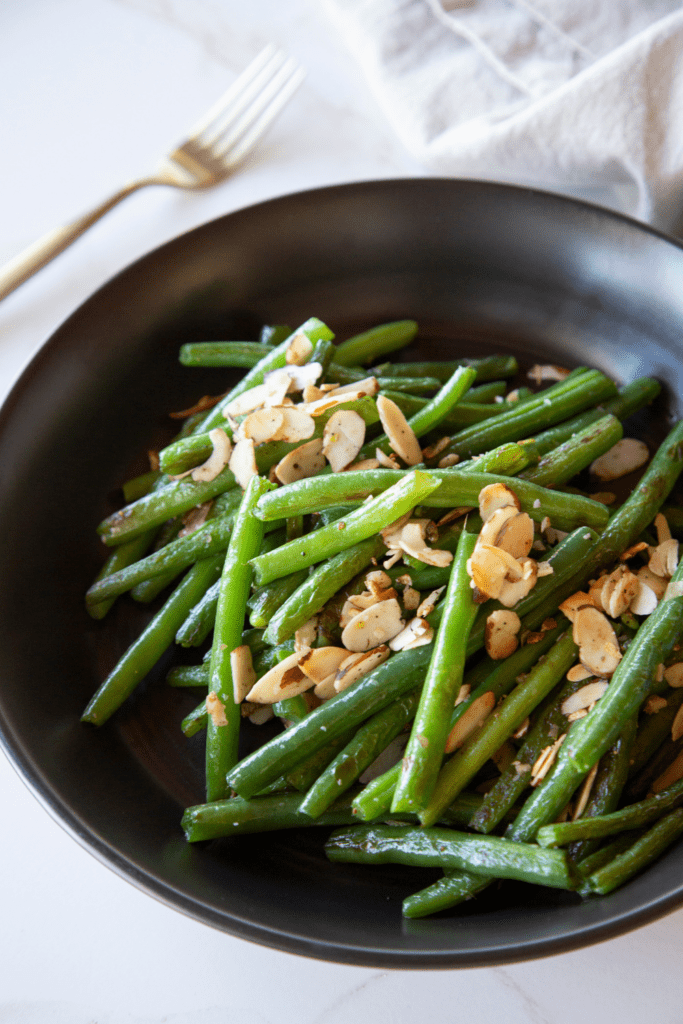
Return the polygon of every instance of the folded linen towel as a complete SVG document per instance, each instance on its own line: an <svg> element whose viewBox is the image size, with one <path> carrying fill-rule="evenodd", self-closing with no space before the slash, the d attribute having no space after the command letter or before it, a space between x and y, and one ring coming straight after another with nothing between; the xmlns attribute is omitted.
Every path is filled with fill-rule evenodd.
<svg viewBox="0 0 683 1024"><path fill-rule="evenodd" d="M440 174L511 181L576 194L606 196L609 204L670 230L683 206L683 8L678 0L325 0L326 9L360 63L377 102L408 149L427 169Z"/></svg>

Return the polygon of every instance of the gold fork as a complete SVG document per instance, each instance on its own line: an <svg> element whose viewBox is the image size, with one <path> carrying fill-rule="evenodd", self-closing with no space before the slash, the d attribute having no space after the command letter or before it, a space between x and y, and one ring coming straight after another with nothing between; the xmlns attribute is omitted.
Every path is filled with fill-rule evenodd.
<svg viewBox="0 0 683 1024"><path fill-rule="evenodd" d="M302 82L305 73L292 58L286 59L282 52L269 45L247 68L220 99L191 130L187 139L164 158L155 174L129 183L100 205L71 223L45 235L0 269L0 300L8 295L65 249L106 213L133 192L150 185L163 185L192 190L207 188L227 178L251 150Z"/></svg>

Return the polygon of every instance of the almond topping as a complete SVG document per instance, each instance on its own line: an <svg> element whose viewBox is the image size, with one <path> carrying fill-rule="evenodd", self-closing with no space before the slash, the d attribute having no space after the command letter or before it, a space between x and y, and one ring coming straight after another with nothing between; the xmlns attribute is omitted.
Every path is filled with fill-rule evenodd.
<svg viewBox="0 0 683 1024"><path fill-rule="evenodd" d="M301 411L301 407L293 407L281 406L279 410L283 417L283 423L276 433L271 436L271 440L275 440L293 443L306 440L313 435L315 428L314 419L305 412Z"/></svg>
<svg viewBox="0 0 683 1024"><path fill-rule="evenodd" d="M667 521L664 515L660 512L655 516L654 523L655 529L657 533L658 544L662 544L663 542L671 539L672 535Z"/></svg>
<svg viewBox="0 0 683 1024"><path fill-rule="evenodd" d="M244 490L253 476L258 475L258 468L255 460L254 443L252 439L248 438L243 438L238 441L233 450L229 462L229 468L234 475L239 486Z"/></svg>
<svg viewBox="0 0 683 1024"><path fill-rule="evenodd" d="M332 389L334 397L352 392L361 391L366 395L371 397L378 393L379 388L379 384L375 376L370 376L359 381L349 384L341 386L336 384Z"/></svg>
<svg viewBox="0 0 683 1024"><path fill-rule="evenodd" d="M521 621L515 612L503 610L495 610L487 617L485 629L485 645L488 656L494 660L498 660L508 657L517 649L519 641L517 635L521 627Z"/></svg>
<svg viewBox="0 0 683 1024"><path fill-rule="evenodd" d="M496 706L496 697L492 691L486 691L471 704L454 725L446 741L445 752L450 753L462 746L467 738L480 727Z"/></svg>
<svg viewBox="0 0 683 1024"><path fill-rule="evenodd" d="M290 655L263 675L255 684L247 695L247 699L257 703L268 704L291 697L296 696L312 686L312 680L300 669L300 663L309 651L299 651Z"/></svg>
<svg viewBox="0 0 683 1024"><path fill-rule="evenodd" d="M672 724L671 735L672 741L675 742L683 736L683 706L680 706Z"/></svg>
<svg viewBox="0 0 683 1024"><path fill-rule="evenodd" d="M284 423L284 418L282 410L277 408L264 408L249 414L241 424L237 433L237 438L246 437L251 437L256 445L266 442L274 438Z"/></svg>
<svg viewBox="0 0 683 1024"><path fill-rule="evenodd" d="M672 785L683 777L683 752L681 752L669 766L655 781L652 785L652 792L656 794Z"/></svg>
<svg viewBox="0 0 683 1024"><path fill-rule="evenodd" d="M389 642L390 649L394 651L408 650L431 643L435 632L425 619L419 617L415 617L408 623L406 627Z"/></svg>
<svg viewBox="0 0 683 1024"><path fill-rule="evenodd" d="M683 662L678 662L665 669L664 673L664 677L671 688L679 688L683 687Z"/></svg>
<svg viewBox="0 0 683 1024"><path fill-rule="evenodd" d="M643 706L644 713L649 716L656 714L661 710L667 706L667 700L661 696L653 695L648 698Z"/></svg>
<svg viewBox="0 0 683 1024"><path fill-rule="evenodd" d="M637 579L638 587L635 596L631 602L630 609L635 615L648 615L652 613L657 606L658 602L657 596L650 586L649 586L639 579Z"/></svg>
<svg viewBox="0 0 683 1024"><path fill-rule="evenodd" d="M444 567L450 564L454 558L452 552L428 547L425 541L425 536L427 532L426 521L410 521L402 528L399 543L401 549L411 556L426 564L439 567Z"/></svg>
<svg viewBox="0 0 683 1024"><path fill-rule="evenodd" d="M537 385L547 381L559 382L563 380L568 376L570 371L563 367L551 364L534 364L527 372L527 377Z"/></svg>
<svg viewBox="0 0 683 1024"><path fill-rule="evenodd" d="M525 558L530 552L534 538L534 523L527 513L519 513L505 523L496 542L496 546L518 558Z"/></svg>
<svg viewBox="0 0 683 1024"><path fill-rule="evenodd" d="M388 646L381 645L373 649L363 652L359 652L348 656L340 665L335 678L334 687L336 692L340 692L347 688L390 657L391 652Z"/></svg>
<svg viewBox="0 0 683 1024"><path fill-rule="evenodd" d="M615 633L607 617L595 607L585 607L576 612L573 627L574 642L579 645L579 656L582 664L597 676L611 676L621 659L621 655Z"/></svg>
<svg viewBox="0 0 683 1024"><path fill-rule="evenodd" d="M358 652L364 652L384 644L395 637L405 626L397 599L391 599L375 604L366 610L360 612L351 619L342 632L342 643L349 651Z"/></svg>
<svg viewBox="0 0 683 1024"><path fill-rule="evenodd" d="M456 465L460 460L460 456L454 453L450 453L443 457L438 463L438 468L449 468L454 465Z"/></svg>
<svg viewBox="0 0 683 1024"><path fill-rule="evenodd" d="M244 700L256 681L256 674L253 667L251 651L248 645L241 645L230 652L230 663L233 686L234 703L239 704Z"/></svg>
<svg viewBox="0 0 683 1024"><path fill-rule="evenodd" d="M275 474L278 480L284 484L292 483L300 479L311 477L318 474L325 467L325 459L322 452L323 444L322 439L314 438L293 450L283 457L275 468Z"/></svg>
<svg viewBox="0 0 683 1024"><path fill-rule="evenodd" d="M572 821L576 820L581 817L586 807L597 774L599 763L596 762L586 777L579 793L578 799L572 815Z"/></svg>
<svg viewBox="0 0 683 1024"><path fill-rule="evenodd" d="M509 505L497 509L485 522L480 531L478 539L479 543L502 547L498 542L501 534L508 521L517 517L519 513L514 505ZM515 557L513 552L506 545L505 549Z"/></svg>
<svg viewBox="0 0 683 1024"><path fill-rule="evenodd" d="M590 472L602 481L609 481L617 479L639 468L646 463L649 458L649 451L644 442L629 438L623 438L590 465Z"/></svg>
<svg viewBox="0 0 683 1024"><path fill-rule="evenodd" d="M418 441L405 416L394 402L381 395L377 399L377 407L383 428L389 439L392 449L409 465L416 465L422 461L422 452Z"/></svg>
<svg viewBox="0 0 683 1024"><path fill-rule="evenodd" d="M604 681L596 681L583 686L564 700L561 706L561 712L565 715L570 715L577 711L587 709L599 699L607 689L608 683Z"/></svg>
<svg viewBox="0 0 683 1024"><path fill-rule="evenodd" d="M420 592L411 587L406 587L403 593L403 603L405 611L416 611L420 604Z"/></svg>
<svg viewBox="0 0 683 1024"><path fill-rule="evenodd" d="M376 457L381 466L385 468L394 469L400 468L397 457L393 453L389 454L384 453L378 446L375 451Z"/></svg>
<svg viewBox="0 0 683 1024"><path fill-rule="evenodd" d="M301 366L307 361L313 351L313 344L309 338L302 332L298 332L292 338L286 350L286 363Z"/></svg>
<svg viewBox="0 0 683 1024"><path fill-rule="evenodd" d="M418 616L425 618L433 611L438 600L445 589L445 585L431 592L419 605L417 611Z"/></svg>
<svg viewBox="0 0 683 1024"><path fill-rule="evenodd" d="M217 727L227 726L228 722L225 713L225 708L223 704L220 700L215 691L210 691L206 698L206 709L214 724Z"/></svg>
<svg viewBox="0 0 683 1024"><path fill-rule="evenodd" d="M509 574L502 586L497 599L507 608L513 607L532 590L536 582L538 570L536 561L527 558L518 563L522 572L522 578L516 581L509 579Z"/></svg>
<svg viewBox="0 0 683 1024"><path fill-rule="evenodd" d="M485 523L493 516L497 509L504 508L510 506L514 507L518 512L522 510L519 500L513 491L503 483L495 483L486 486L479 492L479 508L481 517Z"/></svg>
<svg viewBox="0 0 683 1024"><path fill-rule="evenodd" d="M330 418L325 426L323 434L323 446L322 450L334 472L339 472L351 464L358 454L364 442L365 436L365 423L362 417L356 412L349 410L337 410Z"/></svg>
<svg viewBox="0 0 683 1024"><path fill-rule="evenodd" d="M671 538L659 544L652 552L648 565L651 572L660 577L671 577L677 568L678 562L678 541Z"/></svg>
<svg viewBox="0 0 683 1024"><path fill-rule="evenodd" d="M566 673L567 680L571 682L579 682L592 676L592 673L578 662Z"/></svg>
<svg viewBox="0 0 683 1024"><path fill-rule="evenodd" d="M309 650L299 662L299 666L306 675L316 684L322 683L331 675L335 676L341 665L349 657L348 652L345 648L328 646Z"/></svg>
<svg viewBox="0 0 683 1024"><path fill-rule="evenodd" d="M532 767L531 778L531 786L534 787L538 785L546 775L554 763L561 745L566 737L566 734L562 734L553 744L544 748Z"/></svg>
<svg viewBox="0 0 683 1024"><path fill-rule="evenodd" d="M594 606L594 602L589 594L579 591L569 597L559 605L559 609L573 624L577 611L586 606Z"/></svg>
<svg viewBox="0 0 683 1024"><path fill-rule="evenodd" d="M225 431L219 427L209 432L209 438L213 446L213 451L207 460L201 465L192 470L191 475L193 480L206 482L214 480L229 462L232 452L232 444Z"/></svg>

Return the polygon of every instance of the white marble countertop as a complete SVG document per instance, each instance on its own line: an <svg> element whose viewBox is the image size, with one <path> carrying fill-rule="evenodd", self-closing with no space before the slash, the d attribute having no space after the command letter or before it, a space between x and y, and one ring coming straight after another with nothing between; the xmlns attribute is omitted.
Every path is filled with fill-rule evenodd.
<svg viewBox="0 0 683 1024"><path fill-rule="evenodd" d="M31 356L67 315L112 274L160 243L216 216L263 199L314 186L356 180L425 174L394 138L315 0L112 0L27 0L4 5L0 17L0 93L3 97L3 186L0 192L0 264L45 231L69 219L155 163L157 156L202 112L267 41L281 44L310 71L306 82L252 159L232 181L199 196L151 188L126 201L66 253L0 305L0 391L3 397ZM3 820L12 824L0 852L4 889L0 967L0 1021L10 1024L323 1024L424 1019L451 1024L461 1007L468 1018L512 1024L572 1024L584 1017L610 1024L652 1019L665 1024L681 1021L678 940L683 930L683 910L630 934L579 952L501 968L434 972L382 971L321 963L261 948L205 927L164 906L110 872L67 836L32 797L6 760L0 757Z"/></svg>

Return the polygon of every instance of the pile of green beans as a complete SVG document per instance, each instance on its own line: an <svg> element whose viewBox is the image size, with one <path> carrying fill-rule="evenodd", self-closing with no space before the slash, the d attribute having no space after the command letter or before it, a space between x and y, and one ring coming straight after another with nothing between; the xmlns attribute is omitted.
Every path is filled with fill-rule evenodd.
<svg viewBox="0 0 683 1024"><path fill-rule="evenodd" d="M569 671L581 657L576 635L558 606L604 572L612 572L624 550L644 539L654 545L653 519L663 505L675 535L683 518L671 494L683 467L683 423L676 425L649 461L629 496L613 509L585 493L588 467L624 437L623 421L659 396L658 381L643 377L620 388L600 371L580 366L541 390L509 384L520 368L510 355L423 362L388 361L419 334L412 319L378 325L337 344L329 327L313 316L296 329L267 326L258 341L199 341L181 346L180 363L191 367L242 368L245 376L207 412L191 416L152 470L122 484L126 503L97 527L110 556L86 595L86 609L102 630L113 603L127 593L151 605L151 620L96 690L82 720L100 727L123 706L173 646L196 651L196 663L172 666L166 681L180 702L179 687L202 699L177 725L188 736L206 735L206 802L185 809L181 824L189 843L306 826L327 829L326 855L335 862L417 865L437 869L443 877L415 893L406 881L405 917L421 917L455 907L503 878L568 889L585 899L610 892L645 867L683 833L683 778L647 790L680 754L681 740L668 738L683 701L662 675L683 642L683 563L674 571L665 596L647 618L628 613L613 624L623 655L601 698L571 722L562 707L587 683ZM190 474L213 453L212 429L221 428L235 443L243 415L232 419L228 405L289 364L295 342L308 350L317 389L303 403L334 396L334 387L367 389L316 416L308 441L327 441L335 411L350 412L365 429L353 465L280 485L274 467L306 441L266 440L254 446L255 472L242 490L230 463L210 480L195 481ZM488 644L492 613L505 607L474 588L472 560L480 542L479 495L491 485L508 487L535 528L531 557L548 565L531 590L512 607L519 621L517 649L496 661ZM420 622L419 644L378 646L376 666L337 691L325 679L317 696L299 664L308 650L343 646L343 624L364 619L375 600L395 602L403 625ZM403 464L381 411L393 403L423 454L418 465ZM438 558L393 547L385 531L418 520ZM281 697L268 706L244 694L284 660ZM254 743L254 731L270 716L282 725L268 742ZM534 769L551 748L556 759L545 776ZM184 525L197 507L205 507L202 525ZM365 579L384 566L383 583ZM246 729L251 754L241 755ZM304 401L293 391L284 404Z"/></svg>

